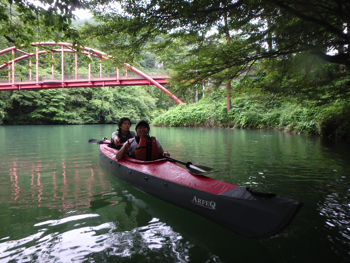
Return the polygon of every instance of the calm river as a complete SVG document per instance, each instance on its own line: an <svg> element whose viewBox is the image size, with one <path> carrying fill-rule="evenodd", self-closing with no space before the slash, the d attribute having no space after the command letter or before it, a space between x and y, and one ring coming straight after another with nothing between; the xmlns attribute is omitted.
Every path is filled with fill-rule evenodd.
<svg viewBox="0 0 350 263"><path fill-rule="evenodd" d="M213 167L221 171L210 175L216 178L236 185L247 186L259 191L273 193L300 201L305 204L290 225L278 235L264 240L254 240L245 238L190 212L174 206L140 192L120 181L99 164L98 145L89 144L88 140L110 137L117 125L86 125L82 126L0 126L0 262L206 262L260 262L292 262L350 263L350 143L269 131L185 128L151 128L151 134L157 137L173 158Z"/></svg>

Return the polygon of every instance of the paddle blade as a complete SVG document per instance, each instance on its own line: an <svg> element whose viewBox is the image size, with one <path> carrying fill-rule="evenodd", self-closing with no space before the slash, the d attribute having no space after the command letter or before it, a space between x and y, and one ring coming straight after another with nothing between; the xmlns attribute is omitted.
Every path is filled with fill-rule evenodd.
<svg viewBox="0 0 350 263"><path fill-rule="evenodd" d="M194 165L190 163L187 163L186 166L187 170L192 174L200 176L203 176L209 173L215 172L213 168L200 165Z"/></svg>
<svg viewBox="0 0 350 263"><path fill-rule="evenodd" d="M109 142L106 141L94 139L90 139L89 142L91 144L107 144L110 142L108 141Z"/></svg>

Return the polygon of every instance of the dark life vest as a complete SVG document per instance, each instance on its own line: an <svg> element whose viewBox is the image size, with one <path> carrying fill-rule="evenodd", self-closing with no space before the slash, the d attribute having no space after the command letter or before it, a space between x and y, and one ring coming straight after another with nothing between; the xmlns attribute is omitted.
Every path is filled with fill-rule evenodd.
<svg viewBox="0 0 350 263"><path fill-rule="evenodd" d="M157 138L148 136L146 137L147 138L143 137L136 136L135 139L138 144L138 146L135 150L132 156L133 158L141 160L155 160L159 158L159 150L157 144L156 139Z"/></svg>

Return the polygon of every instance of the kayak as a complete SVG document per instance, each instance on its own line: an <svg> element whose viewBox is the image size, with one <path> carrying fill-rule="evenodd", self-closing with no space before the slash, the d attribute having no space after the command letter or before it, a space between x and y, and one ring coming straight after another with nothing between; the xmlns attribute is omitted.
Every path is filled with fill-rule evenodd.
<svg viewBox="0 0 350 263"><path fill-rule="evenodd" d="M196 175L190 172L186 167L179 165L171 159L165 158L152 161L141 161L127 156L120 160L116 159L117 150L109 147L107 144L101 144L99 150L100 163L109 171L121 180L129 184L133 187L143 192L170 203L198 214L245 237L259 239L269 238L279 233L289 225L296 215L303 204L298 201L278 196L274 194L258 192L248 188L235 185L214 179L205 175Z"/></svg>

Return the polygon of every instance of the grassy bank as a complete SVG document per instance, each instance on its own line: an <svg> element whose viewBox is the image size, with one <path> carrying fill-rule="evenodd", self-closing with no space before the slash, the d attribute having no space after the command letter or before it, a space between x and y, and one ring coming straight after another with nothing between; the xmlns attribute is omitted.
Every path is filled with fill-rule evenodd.
<svg viewBox="0 0 350 263"><path fill-rule="evenodd" d="M317 105L315 102L309 101L298 102L290 99L285 100L269 95L245 95L238 97L232 99L232 109L227 113L226 100L221 98L216 97L213 94L202 99L198 102L190 105L179 105L171 109L153 120L153 125L157 126L194 127L211 127L234 128L249 129L247 128L264 129L277 129L283 131L303 134L335 137L340 138L350 138L350 102L342 101L337 101L330 104Z"/></svg>

